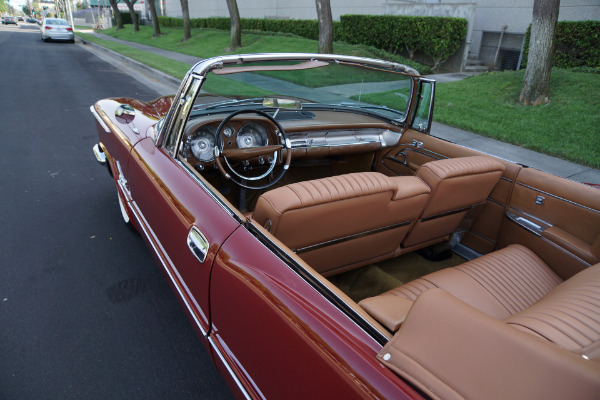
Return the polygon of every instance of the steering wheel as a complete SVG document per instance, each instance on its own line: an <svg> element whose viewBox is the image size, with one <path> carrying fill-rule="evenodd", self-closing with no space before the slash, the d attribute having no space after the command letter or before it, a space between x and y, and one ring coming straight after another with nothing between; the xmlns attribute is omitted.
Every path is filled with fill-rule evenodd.
<svg viewBox="0 0 600 400"><path fill-rule="evenodd" d="M268 188L278 182L288 170L291 163L292 154L291 147L291 143L285 131L279 123L272 117L266 113L258 110L248 109L236 111L228 115L219 125L216 131L215 154L215 161L219 170L223 176L243 188L256 190ZM224 142L222 136L222 132L225 126L233 117L246 113L257 114L267 119L275 125L281 135L284 144L267 145L263 146L246 148L224 149ZM251 176L245 175L235 170L228 160L239 162L246 162L251 159L270 154L274 155L268 158L268 167L266 172L258 176ZM260 185L253 185L245 183L246 181L255 182L271 174L277 162L278 154L284 147L287 149L285 162L279 174L274 178L269 180L266 184ZM220 159L224 161L226 169Z"/></svg>

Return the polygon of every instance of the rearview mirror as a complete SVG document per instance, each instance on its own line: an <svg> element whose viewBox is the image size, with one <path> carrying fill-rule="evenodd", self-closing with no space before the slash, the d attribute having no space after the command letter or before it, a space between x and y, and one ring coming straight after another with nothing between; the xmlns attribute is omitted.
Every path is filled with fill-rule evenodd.
<svg viewBox="0 0 600 400"><path fill-rule="evenodd" d="M302 109L302 103L298 100L283 98L265 98L263 101L263 106L273 108L294 109L298 110Z"/></svg>

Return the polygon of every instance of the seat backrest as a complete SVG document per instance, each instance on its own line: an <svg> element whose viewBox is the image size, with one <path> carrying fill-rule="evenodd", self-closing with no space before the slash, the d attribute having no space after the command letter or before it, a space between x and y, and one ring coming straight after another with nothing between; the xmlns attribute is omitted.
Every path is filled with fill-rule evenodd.
<svg viewBox="0 0 600 400"><path fill-rule="evenodd" d="M473 156L440 160L425 163L418 169L416 176L424 181L431 188L431 194L425 207L417 222L402 243L403 248L422 247L448 239L451 234L456 231L467 213L475 206L484 203L501 176L505 165L489 156Z"/></svg>
<svg viewBox="0 0 600 400"><path fill-rule="evenodd" d="M252 216L253 220L267 229L278 239L294 251L315 269L324 275L330 275L383 259L393 257L399 243L423 209L430 191L428 186L420 179L415 177L389 177L376 172L362 172L296 183L271 190L260 196Z"/></svg>
<svg viewBox="0 0 600 400"><path fill-rule="evenodd" d="M548 293L533 305L511 316L503 321L514 327L554 343L565 349L583 355L587 358L600 362L600 264L596 264L580 272L558 286Z"/></svg>

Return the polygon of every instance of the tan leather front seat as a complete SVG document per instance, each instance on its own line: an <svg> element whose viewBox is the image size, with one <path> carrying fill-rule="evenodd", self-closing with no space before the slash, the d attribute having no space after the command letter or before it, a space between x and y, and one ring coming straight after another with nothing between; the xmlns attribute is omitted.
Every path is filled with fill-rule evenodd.
<svg viewBox="0 0 600 400"><path fill-rule="evenodd" d="M316 270L324 275L330 275L383 259L393 257L399 243L422 211L430 192L429 188L421 179L414 177L389 177L376 172L362 172L296 183L268 191L260 196L252 216L253 220L267 229L278 239L293 250Z"/></svg>
<svg viewBox="0 0 600 400"><path fill-rule="evenodd" d="M501 176L505 165L487 156L472 156L434 161L424 164L418 169L416 176L424 181L431 188L431 194L423 212L414 226L402 243L403 248L425 247L448 239L450 235L456 231L469 210L475 206L484 203Z"/></svg>

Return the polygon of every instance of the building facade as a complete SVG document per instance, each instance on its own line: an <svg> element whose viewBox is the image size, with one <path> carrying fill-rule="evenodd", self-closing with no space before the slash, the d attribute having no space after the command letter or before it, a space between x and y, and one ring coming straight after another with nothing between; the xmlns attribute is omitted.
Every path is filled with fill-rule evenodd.
<svg viewBox="0 0 600 400"><path fill-rule="evenodd" d="M534 0L404 0L331 0L332 15L334 20L338 20L343 14L433 16L456 17L468 19L468 31L466 40L458 55L452 58L445 67L449 69L474 69L478 65L488 69L516 69L519 64L525 32L532 20L533 4ZM237 0L241 18L317 19L315 0ZM561 0L559 20L579 21L584 20L600 20L600 0ZM190 18L213 17L229 17L226 0L189 0ZM182 17L180 0L163 0L163 15L175 17Z"/></svg>

